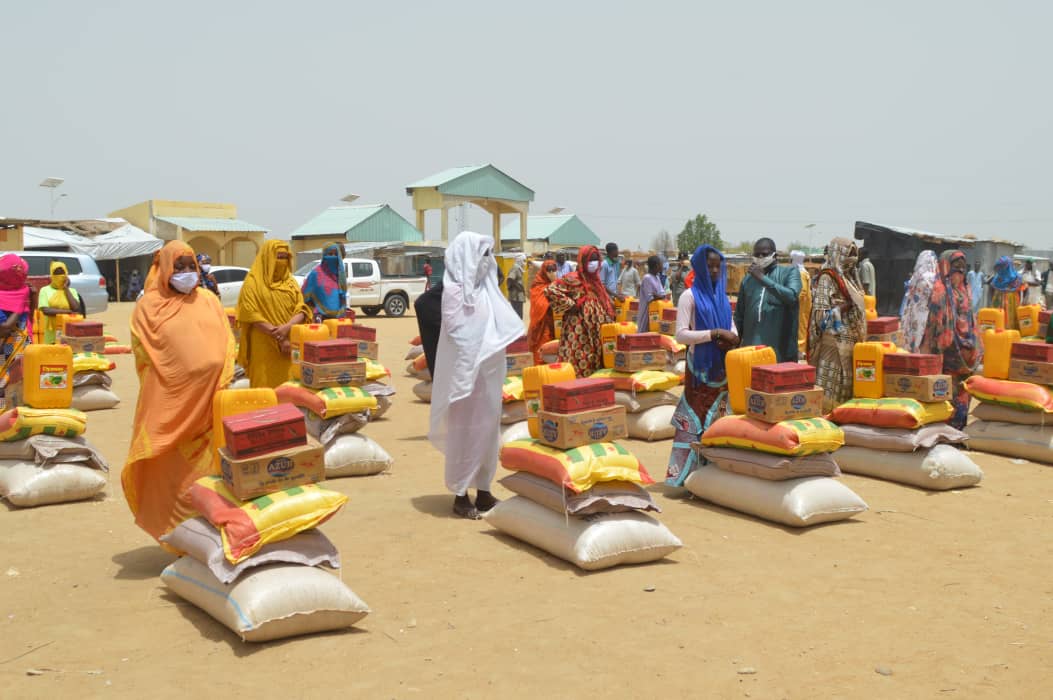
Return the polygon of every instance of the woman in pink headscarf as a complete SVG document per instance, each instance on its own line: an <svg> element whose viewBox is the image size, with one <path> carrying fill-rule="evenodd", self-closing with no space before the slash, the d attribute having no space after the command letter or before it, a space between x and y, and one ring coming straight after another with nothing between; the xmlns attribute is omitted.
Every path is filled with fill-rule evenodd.
<svg viewBox="0 0 1053 700"><path fill-rule="evenodd" d="M0 374L5 376L14 356L22 352L29 341L30 298L31 294L27 281L28 265L20 256L10 253L0 256L0 364Z"/></svg>

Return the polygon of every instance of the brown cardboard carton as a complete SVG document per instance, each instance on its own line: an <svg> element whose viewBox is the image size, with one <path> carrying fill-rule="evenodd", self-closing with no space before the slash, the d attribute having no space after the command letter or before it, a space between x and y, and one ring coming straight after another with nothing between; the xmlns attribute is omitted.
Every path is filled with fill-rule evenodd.
<svg viewBox="0 0 1053 700"><path fill-rule="evenodd" d="M304 361L301 365L301 382L310 389L321 389L338 386L361 386L366 383L366 362L362 360L349 362L329 363L316 364Z"/></svg>
<svg viewBox="0 0 1053 700"><path fill-rule="evenodd" d="M522 375L524 369L534 365L534 358L532 353L528 352L525 353L510 353L506 354L506 363L507 375L512 376Z"/></svg>
<svg viewBox="0 0 1053 700"><path fill-rule="evenodd" d="M665 370L667 365L667 352L663 349L656 350L636 351L616 351L614 355L614 369L623 372L635 372L645 370Z"/></svg>
<svg viewBox="0 0 1053 700"><path fill-rule="evenodd" d="M247 500L292 487L323 481L325 477L324 447L312 438L308 437L307 445L243 459L235 459L225 447L219 449L222 475L233 495L242 500Z"/></svg>
<svg viewBox="0 0 1053 700"><path fill-rule="evenodd" d="M814 418L822 415L823 390L819 387L806 390L783 393L772 393L757 391L750 388L745 388L747 416L771 423L777 423L781 421Z"/></svg>
<svg viewBox="0 0 1053 700"><path fill-rule="evenodd" d="M546 444L564 450L599 442L608 442L613 440L626 438L628 434L626 409L623 405L570 414L555 413L547 411L539 411L538 416L541 434L540 441Z"/></svg>
<svg viewBox="0 0 1053 700"><path fill-rule="evenodd" d="M909 398L924 402L946 401L950 399L952 395L951 378L947 375L928 375L918 376L903 374L890 374L886 372L884 376L884 396L898 398Z"/></svg>
<svg viewBox="0 0 1053 700"><path fill-rule="evenodd" d="M1053 363L1041 362L1019 359L1011 359L1008 375L1008 380L1047 385L1053 385Z"/></svg>

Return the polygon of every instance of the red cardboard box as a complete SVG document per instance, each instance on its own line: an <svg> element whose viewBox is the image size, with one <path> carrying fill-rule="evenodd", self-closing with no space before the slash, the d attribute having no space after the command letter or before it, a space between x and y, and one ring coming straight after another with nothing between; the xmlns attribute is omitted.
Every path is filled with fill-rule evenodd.
<svg viewBox="0 0 1053 700"><path fill-rule="evenodd" d="M371 342L376 342L376 328L355 324L346 326L342 325L338 326L338 338L348 338Z"/></svg>
<svg viewBox="0 0 1053 700"><path fill-rule="evenodd" d="M239 459L258 456L272 452L299 447L307 444L306 421L300 410L291 404L279 404L271 407L229 416L222 420L227 450L232 457Z"/></svg>
<svg viewBox="0 0 1053 700"><path fill-rule="evenodd" d="M1050 321L1051 315L1051 310L1042 310L1039 314L1039 322L1040 326L1044 327L1048 327ZM1039 330L1044 333L1044 328Z"/></svg>
<svg viewBox="0 0 1053 700"><path fill-rule="evenodd" d="M301 362L316 364L354 362L358 356L358 345L355 341L345 338L326 340L308 341L303 344L303 351Z"/></svg>
<svg viewBox="0 0 1053 700"><path fill-rule="evenodd" d="M663 349L661 334L657 333L637 333L635 334L626 334L618 335L616 339L615 350L625 352L653 350L658 350Z"/></svg>
<svg viewBox="0 0 1053 700"><path fill-rule="evenodd" d="M934 354L906 353L889 353L883 357L883 369L886 374L921 376L932 376L942 374L942 356Z"/></svg>
<svg viewBox="0 0 1053 700"><path fill-rule="evenodd" d="M543 385L541 392L542 410L566 414L599 409L615 405L614 384L612 380L583 378L558 383Z"/></svg>
<svg viewBox="0 0 1053 700"><path fill-rule="evenodd" d="M529 342L526 336L521 336L521 337L507 346L506 351L506 355L521 354L530 352Z"/></svg>
<svg viewBox="0 0 1053 700"><path fill-rule="evenodd" d="M103 328L103 323L91 321L70 321L65 324L63 335L69 337L100 337L104 335Z"/></svg>
<svg viewBox="0 0 1053 700"><path fill-rule="evenodd" d="M867 335L879 335L893 333L899 330L900 325L900 321L898 317L880 317L867 321Z"/></svg>
<svg viewBox="0 0 1053 700"><path fill-rule="evenodd" d="M1049 363L1053 362L1053 344L1042 342L1025 341L1013 343L1011 349L1011 359L1020 359L1032 362Z"/></svg>
<svg viewBox="0 0 1053 700"><path fill-rule="evenodd" d="M816 380L816 371L814 366L793 362L754 366L751 373L751 384L750 388L756 391L770 394L800 392L814 389Z"/></svg>
<svg viewBox="0 0 1053 700"><path fill-rule="evenodd" d="M664 321L676 322L677 318L678 310L677 308L663 308L662 313L661 320Z"/></svg>

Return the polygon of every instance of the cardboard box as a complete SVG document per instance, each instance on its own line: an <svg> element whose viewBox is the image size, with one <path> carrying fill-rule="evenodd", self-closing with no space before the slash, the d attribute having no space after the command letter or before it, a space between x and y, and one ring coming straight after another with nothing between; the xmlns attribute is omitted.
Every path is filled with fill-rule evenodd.
<svg viewBox="0 0 1053 700"><path fill-rule="evenodd" d="M507 355L527 353L530 352L529 342L527 336L521 336L521 337L507 346L506 351Z"/></svg>
<svg viewBox="0 0 1053 700"><path fill-rule="evenodd" d="M278 405L225 417L222 421L227 450L232 457L239 459L270 453L278 450L294 448L306 444L307 435L305 418L299 409L291 404L278 404Z"/></svg>
<svg viewBox="0 0 1053 700"><path fill-rule="evenodd" d="M645 370L665 370L667 366L667 352L663 349L658 350L632 351L616 351L614 358L614 369L624 372L633 372Z"/></svg>
<svg viewBox="0 0 1053 700"><path fill-rule="evenodd" d="M360 341L375 342L377 333L375 328L356 324L346 325L342 324L338 326L338 333L337 338L340 339L346 338Z"/></svg>
<svg viewBox="0 0 1053 700"><path fill-rule="evenodd" d="M362 359L364 358L379 361L379 356L378 343L369 341L356 341L357 347L357 358Z"/></svg>
<svg viewBox="0 0 1053 700"><path fill-rule="evenodd" d="M867 342L886 342L894 344L898 347L903 345L903 339L902 330L890 333L882 334L868 334L867 338Z"/></svg>
<svg viewBox="0 0 1053 700"><path fill-rule="evenodd" d="M532 353L528 352L524 353L510 353L506 354L506 366L507 374L513 376L517 376L522 374L524 369L534 365L534 358Z"/></svg>
<svg viewBox="0 0 1053 700"><path fill-rule="evenodd" d="M678 308L662 308L661 319L663 321L670 321L674 323L677 321Z"/></svg>
<svg viewBox="0 0 1053 700"><path fill-rule="evenodd" d="M787 420L814 418L822 415L823 388L814 387L806 390L786 393L772 393L757 391L750 388L745 389L748 416L770 423L776 423Z"/></svg>
<svg viewBox="0 0 1053 700"><path fill-rule="evenodd" d="M91 321L68 321L65 325L63 335L67 337L87 338L96 337L101 337L104 335L103 328L103 323Z"/></svg>
<svg viewBox="0 0 1053 700"><path fill-rule="evenodd" d="M661 320L658 326L660 335L675 336L676 334L676 327L677 325L676 320L668 321L670 320Z"/></svg>
<svg viewBox="0 0 1053 700"><path fill-rule="evenodd" d="M1039 363L1048 363L1053 362L1053 344L1049 344L1044 342L1029 342L1017 342L1012 344L1011 351L1011 359L1019 359Z"/></svg>
<svg viewBox="0 0 1053 700"><path fill-rule="evenodd" d="M606 442L626 438L628 434L626 409L623 405L569 414L541 411L538 415L541 442L556 448L565 450L583 446L598 442Z"/></svg>
<svg viewBox="0 0 1053 700"><path fill-rule="evenodd" d="M328 363L345 363L352 362L358 359L358 349L357 342L351 339L343 338L336 339L307 341L303 343L303 349L301 357L301 363L323 364Z"/></svg>
<svg viewBox="0 0 1053 700"><path fill-rule="evenodd" d="M1040 334L1044 332L1045 328L1047 328L1050 322L1052 311L1047 309L1048 310L1041 310L1039 313Z"/></svg>
<svg viewBox="0 0 1053 700"><path fill-rule="evenodd" d="M1053 385L1053 363L1039 362L1020 359L1011 359L1008 375L1008 380L1035 383L1033 384Z"/></svg>
<svg viewBox="0 0 1053 700"><path fill-rule="evenodd" d="M582 378L573 380L543 385L541 391L541 410L563 414L567 414L615 406L614 382L607 379Z"/></svg>
<svg viewBox="0 0 1053 700"><path fill-rule="evenodd" d="M753 367L751 373L751 388L756 391L764 393L783 393L807 391L815 388L816 378L816 368L810 365L793 362L785 362L776 364L758 365Z"/></svg>
<svg viewBox="0 0 1053 700"><path fill-rule="evenodd" d="M897 317L879 317L867 321L867 335L882 335L897 332L900 328L900 319Z"/></svg>
<svg viewBox="0 0 1053 700"><path fill-rule="evenodd" d="M890 374L919 376L938 375L942 373L943 357L935 354L909 353L890 353L883 356L883 371Z"/></svg>
<svg viewBox="0 0 1053 700"><path fill-rule="evenodd" d="M640 351L659 350L663 349L661 333L648 333L625 334L617 335L615 343L615 350L628 352L635 351Z"/></svg>
<svg viewBox="0 0 1053 700"><path fill-rule="evenodd" d="M924 402L932 402L949 400L952 396L951 378L947 375L928 375L920 376L904 374L890 374L886 372L884 376L884 383L883 392L886 397L909 398Z"/></svg>
<svg viewBox="0 0 1053 700"><path fill-rule="evenodd" d="M366 363L363 359L350 362L326 363L321 364L306 362L301 363L301 381L304 386L313 389L321 389L339 386L363 386L366 382Z"/></svg>
<svg viewBox="0 0 1053 700"><path fill-rule="evenodd" d="M233 495L242 500L248 500L288 488L319 482L325 479L324 447L312 438L300 447L273 452L246 459L234 457L226 447L219 449L222 476Z"/></svg>
<svg viewBox="0 0 1053 700"><path fill-rule="evenodd" d="M105 346L105 340L104 336L81 337L71 337L64 335L61 338L61 343L71 347L74 354L83 353L100 353L104 352Z"/></svg>

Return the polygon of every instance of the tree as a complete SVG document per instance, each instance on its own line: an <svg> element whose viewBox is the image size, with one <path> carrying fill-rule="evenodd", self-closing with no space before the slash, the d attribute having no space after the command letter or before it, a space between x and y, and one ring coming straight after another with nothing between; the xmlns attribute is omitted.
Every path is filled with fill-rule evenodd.
<svg viewBox="0 0 1053 700"><path fill-rule="evenodd" d="M754 243L751 241L743 241L732 247L726 252L736 253L740 253L749 254L752 252Z"/></svg>
<svg viewBox="0 0 1053 700"><path fill-rule="evenodd" d="M652 249L659 253L667 254L677 250L676 240L673 237L666 229L661 229L654 237L651 243Z"/></svg>
<svg viewBox="0 0 1053 700"><path fill-rule="evenodd" d="M706 244L712 245L718 249L723 249L724 245L718 227L703 214L699 214L693 219L688 221L677 237L677 242L679 250L691 252L701 245Z"/></svg>

